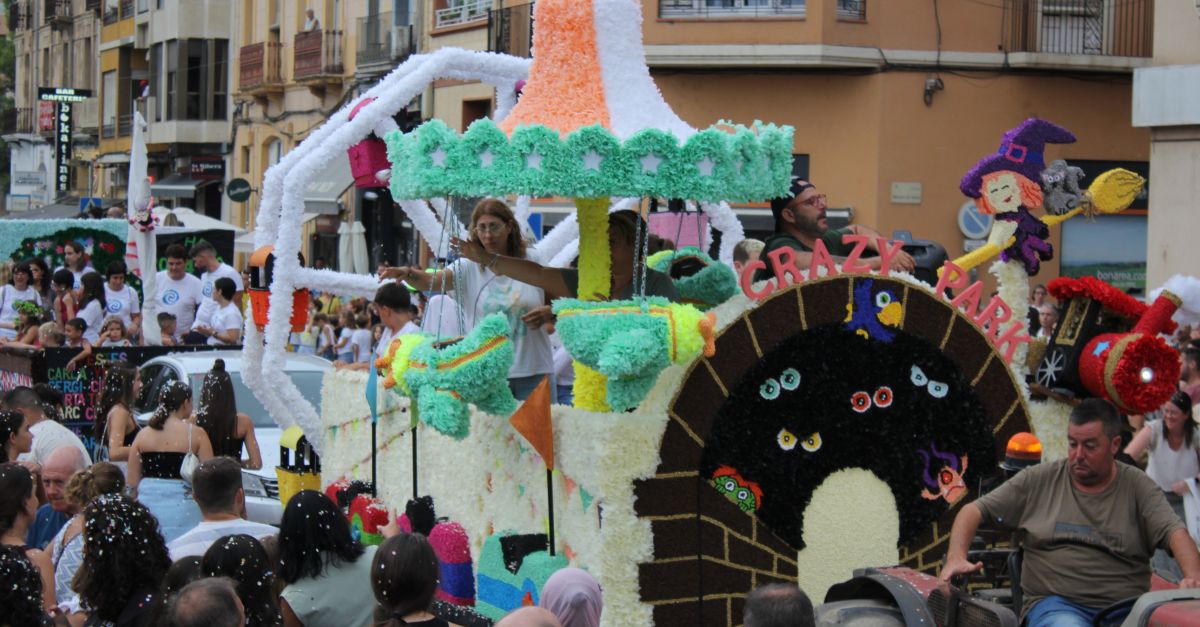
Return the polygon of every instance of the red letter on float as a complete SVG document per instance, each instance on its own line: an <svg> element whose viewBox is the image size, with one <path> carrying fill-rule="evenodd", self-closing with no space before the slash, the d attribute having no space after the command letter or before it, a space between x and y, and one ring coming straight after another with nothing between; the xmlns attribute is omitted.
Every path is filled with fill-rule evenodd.
<svg viewBox="0 0 1200 627"><path fill-rule="evenodd" d="M812 256L810 264L808 278L811 280L819 277L817 270L819 266L824 266L827 270L827 276L832 277L838 275L838 269L823 241L818 239L813 246Z"/></svg>
<svg viewBox="0 0 1200 627"><path fill-rule="evenodd" d="M791 284L802 282L803 278L802 272L795 264L796 255L794 250L785 246L771 251L766 255L770 258L776 280L778 289L782 289Z"/></svg>
<svg viewBox="0 0 1200 627"><path fill-rule="evenodd" d="M1000 336L1000 326L1012 317L1012 312L1008 305L997 296L994 296L984 309L974 319L975 323L990 337L994 338Z"/></svg>
<svg viewBox="0 0 1200 627"><path fill-rule="evenodd" d="M904 242L898 241L894 241L890 242L880 236L877 240L877 248L879 252L880 262L880 275L887 276L889 272L891 262L899 252L903 251Z"/></svg>
<svg viewBox="0 0 1200 627"><path fill-rule="evenodd" d="M767 281L764 290L755 292L752 287L753 281L753 276L758 269L764 269L767 267L765 263L759 260L753 260L748 262L743 268L739 281L743 292L750 298L756 300L760 300L770 295L774 290L774 283L771 279Z"/></svg>
<svg viewBox="0 0 1200 627"><path fill-rule="evenodd" d="M951 306L961 309L968 316L974 319L982 297L983 291L983 286L982 282L976 282L970 286L951 301Z"/></svg>
<svg viewBox="0 0 1200 627"><path fill-rule="evenodd" d="M1008 329L995 340L994 345L997 350L1007 346L1004 352L1004 362L1011 363L1015 352L1019 345L1032 343L1032 338L1026 333L1022 334L1025 330L1025 324L1021 322L1014 322Z"/></svg>
<svg viewBox="0 0 1200 627"><path fill-rule="evenodd" d="M842 237L843 244L854 244L853 248L847 256L842 265L842 272L847 273L869 273L871 269L869 265L859 260L864 252L869 241L868 237L864 235L851 234L847 234Z"/></svg>
<svg viewBox="0 0 1200 627"><path fill-rule="evenodd" d="M940 274L938 282L935 288L935 292L940 296L944 296L946 289L957 290L966 286L969 276L967 272L952 262L946 261Z"/></svg>

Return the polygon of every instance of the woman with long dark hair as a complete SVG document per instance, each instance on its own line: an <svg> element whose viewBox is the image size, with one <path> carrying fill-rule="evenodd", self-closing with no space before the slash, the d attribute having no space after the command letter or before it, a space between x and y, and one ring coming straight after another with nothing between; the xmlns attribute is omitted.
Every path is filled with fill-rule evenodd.
<svg viewBox="0 0 1200 627"><path fill-rule="evenodd" d="M41 306L42 302L40 294L32 284L32 272L28 262L24 262L17 265L12 272L12 277L9 283L0 287L0 338L7 340L14 340L18 338L18 332L20 325L18 302L26 302Z"/></svg>
<svg viewBox="0 0 1200 627"><path fill-rule="evenodd" d="M35 564L30 561L21 548L13 546L0 546L0 606L4 612L3 624L18 626L45 627L56 624L49 618L44 607L40 572Z"/></svg>
<svg viewBox="0 0 1200 627"><path fill-rule="evenodd" d="M58 607L54 592L53 567L48 555L43 551L25 544L28 529L36 517L39 504L34 488L34 480L29 470L20 464L10 462L0 465L0 544L15 547L21 550L38 569L41 575L43 603L47 612Z"/></svg>
<svg viewBox="0 0 1200 627"><path fill-rule="evenodd" d="M202 558L201 565L203 577L227 577L233 580L246 614L246 627L274 627L281 624L281 619L276 601L271 592L274 576L266 551L258 540L248 534L236 534L219 539L211 545Z"/></svg>
<svg viewBox="0 0 1200 627"><path fill-rule="evenodd" d="M51 310L55 295L52 284L52 273L44 260L38 257L35 257L28 260L31 276L31 284L38 293L40 297L43 308Z"/></svg>
<svg viewBox="0 0 1200 627"><path fill-rule="evenodd" d="M80 612L77 594L70 587L83 558L83 517L82 512L93 499L104 494L121 494L125 487L125 478L121 469L111 463L101 461L72 475L66 486L66 498L74 510L81 512L71 518L46 547L54 568L55 591L59 606L70 612Z"/></svg>
<svg viewBox="0 0 1200 627"><path fill-rule="evenodd" d="M376 616L375 627L400 627L404 625L426 627L448 627L449 622L436 616L430 611L439 580L439 566L436 554L426 538L419 534L400 534L384 541L376 553L371 566L371 586L379 606Z"/></svg>
<svg viewBox="0 0 1200 627"><path fill-rule="evenodd" d="M210 372L206 374L200 393L200 403L196 415L196 424L206 432L211 443L214 456L227 456L239 461L247 469L260 469L262 465L261 453L256 439L254 424L248 415L237 412L235 392L231 378L225 369L225 362L221 359L216 359ZM247 459L242 458L242 447L246 449Z"/></svg>
<svg viewBox="0 0 1200 627"><path fill-rule="evenodd" d="M140 429L132 413L132 407L142 387L140 371L128 362L111 362L104 377L100 401L100 411L93 425L93 434L97 442L104 442L108 447L109 460L123 463L128 461L130 448Z"/></svg>
<svg viewBox="0 0 1200 627"><path fill-rule="evenodd" d="M128 459L128 482L131 493L151 511L162 526L162 533L168 542L178 537L198 524L201 519L200 511L191 496L180 468L189 453L196 455L200 463L213 457L211 445L203 429L194 428L188 421L192 413L191 388L185 382L175 381L165 384L159 396L159 404L146 429L142 429L133 440Z"/></svg>
<svg viewBox="0 0 1200 627"><path fill-rule="evenodd" d="M276 576L286 584L280 596L280 607L285 627L318 627L326 625L364 625L371 620L375 603L370 587L365 585L369 578L369 571L377 546L365 547L351 536L349 524L337 506L321 492L306 490L299 492L289 501L282 517L279 536L279 565Z"/></svg>
<svg viewBox="0 0 1200 627"><path fill-rule="evenodd" d="M28 428L28 423L23 413L13 410L0 410L0 463L15 462L18 455L31 452L32 448L33 435Z"/></svg>
<svg viewBox="0 0 1200 627"><path fill-rule="evenodd" d="M83 337L94 346L100 344L99 335L106 312L107 304L103 278L97 273L91 272L81 278L81 287L78 306L77 317L83 319L87 324Z"/></svg>
<svg viewBox="0 0 1200 627"><path fill-rule="evenodd" d="M171 564L165 542L154 517L141 503L119 494L97 496L83 511L83 559L73 581L73 588L78 594L81 605L89 615L88 625L145 625L159 601L159 587Z"/></svg>

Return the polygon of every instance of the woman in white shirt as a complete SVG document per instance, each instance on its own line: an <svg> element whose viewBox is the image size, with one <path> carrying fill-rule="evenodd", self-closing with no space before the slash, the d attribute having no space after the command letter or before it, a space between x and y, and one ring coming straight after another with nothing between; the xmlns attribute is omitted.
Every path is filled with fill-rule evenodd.
<svg viewBox="0 0 1200 627"><path fill-rule="evenodd" d="M543 378L553 372L552 352L548 336L542 326L551 319L542 289L494 273L488 263L477 263L465 258L459 258L442 271L430 274L418 268L394 268L383 271L383 277L403 279L422 290L444 290L456 294L464 313L467 327L472 328L487 315L501 311L508 317L515 356L508 376L510 389L518 400L525 400ZM526 258L526 244L511 209L502 200L486 199L476 205L471 217L470 240L479 245L491 256Z"/></svg>
<svg viewBox="0 0 1200 627"><path fill-rule="evenodd" d="M141 307L137 292L126 283L127 271L125 262L117 260L110 263L106 270L105 296L107 316L119 318L128 332L129 337L136 339L140 332Z"/></svg>
<svg viewBox="0 0 1200 627"><path fill-rule="evenodd" d="M17 301L25 301L34 303L41 306L42 302L39 292L32 286L32 271L28 262L19 263L13 270L10 283L0 287L0 337L9 340L16 339L20 320L19 313L16 307Z"/></svg>
<svg viewBox="0 0 1200 627"><path fill-rule="evenodd" d="M98 345L100 341L99 336L106 314L107 305L103 279L95 271L82 275L78 309L76 317L83 319L87 325L83 337L93 346Z"/></svg>
<svg viewBox="0 0 1200 627"><path fill-rule="evenodd" d="M95 269L89 263L86 252L83 246L77 242L73 241L68 241L63 246L64 262L64 266L56 269L66 269L70 271L74 277L74 284L73 289L78 290L82 289L82 278L85 274L96 273Z"/></svg>

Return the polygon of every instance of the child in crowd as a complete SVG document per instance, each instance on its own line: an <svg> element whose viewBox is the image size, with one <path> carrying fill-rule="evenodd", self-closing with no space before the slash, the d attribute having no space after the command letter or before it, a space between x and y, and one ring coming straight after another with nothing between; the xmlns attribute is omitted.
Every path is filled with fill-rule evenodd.
<svg viewBox="0 0 1200 627"><path fill-rule="evenodd" d="M369 363L373 355L373 335L370 325L370 317L365 313L359 315L354 319L357 327L353 332L351 339L351 344L353 345L354 359L353 363Z"/></svg>
<svg viewBox="0 0 1200 627"><path fill-rule="evenodd" d="M82 351L68 362L67 367L68 370L74 370L78 365L92 355L92 345L84 336L87 330L87 322L81 318L76 317L68 321L65 326L66 347L77 347L82 348Z"/></svg>
<svg viewBox="0 0 1200 627"><path fill-rule="evenodd" d="M333 328L330 322L329 316L323 313L317 313L313 318L313 331L317 337L317 344L316 349L317 355L332 361L336 358L335 349L336 340Z"/></svg>
<svg viewBox="0 0 1200 627"><path fill-rule="evenodd" d="M127 337L125 326L120 317L110 316L104 322L101 333L101 347L128 347L132 345L130 341Z"/></svg>
<svg viewBox="0 0 1200 627"><path fill-rule="evenodd" d="M38 339L39 343L42 348L57 348L63 346L65 339L64 334L56 322L46 322L39 327L38 332Z"/></svg>
<svg viewBox="0 0 1200 627"><path fill-rule="evenodd" d="M17 301L14 308L18 311L18 319L15 339L9 340L0 337L0 345L4 345L16 347L35 348L40 347L39 338L39 329L43 322L44 311L36 304L30 301Z"/></svg>
<svg viewBox="0 0 1200 627"><path fill-rule="evenodd" d="M162 346L175 346L176 342L174 338L177 328L177 319L175 315L169 312L158 312L157 319L160 331Z"/></svg>
<svg viewBox="0 0 1200 627"><path fill-rule="evenodd" d="M344 309L341 313L339 319L341 328L339 332L338 340L334 348L338 361L345 363L355 363L355 354L351 342L353 335L355 324L353 315L349 309Z"/></svg>
<svg viewBox="0 0 1200 627"><path fill-rule="evenodd" d="M75 276L67 269L58 269L52 276L52 286L55 294L54 305L54 313L59 324L63 324L67 321L76 317L77 307L77 301L74 294L74 286Z"/></svg>

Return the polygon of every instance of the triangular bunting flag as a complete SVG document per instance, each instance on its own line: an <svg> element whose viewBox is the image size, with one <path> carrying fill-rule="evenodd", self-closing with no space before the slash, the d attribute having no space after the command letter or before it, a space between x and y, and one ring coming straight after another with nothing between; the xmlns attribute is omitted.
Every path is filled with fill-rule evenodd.
<svg viewBox="0 0 1200 627"><path fill-rule="evenodd" d="M555 457L553 437L553 428L550 405L549 377L544 377L542 381L510 419L512 425L533 447L541 456L547 468L552 470L555 466Z"/></svg>

